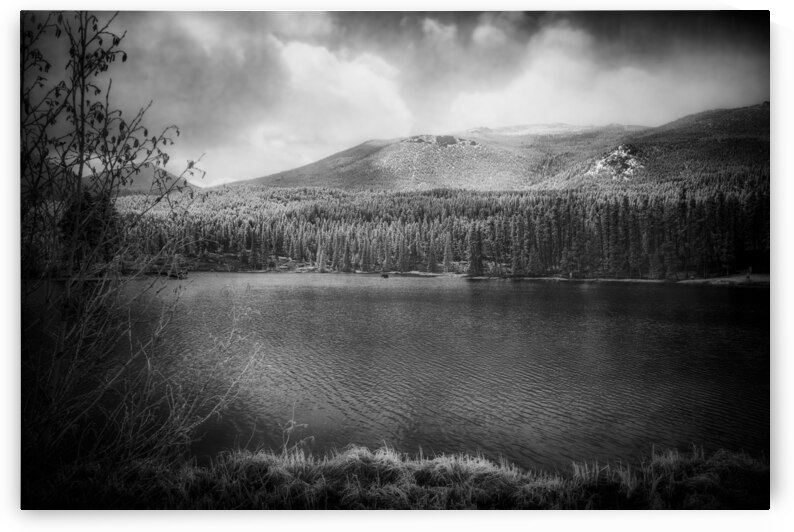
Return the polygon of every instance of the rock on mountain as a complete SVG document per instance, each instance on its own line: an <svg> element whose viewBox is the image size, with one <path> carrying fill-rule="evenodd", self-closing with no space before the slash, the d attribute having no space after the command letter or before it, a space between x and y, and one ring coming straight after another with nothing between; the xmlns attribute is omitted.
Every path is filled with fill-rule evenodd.
<svg viewBox="0 0 794 532"><path fill-rule="evenodd" d="M588 171L588 175L599 177L606 177L616 180L630 180L636 173L644 168L644 166L637 156L637 148L631 144L621 144L596 161L592 169Z"/></svg>

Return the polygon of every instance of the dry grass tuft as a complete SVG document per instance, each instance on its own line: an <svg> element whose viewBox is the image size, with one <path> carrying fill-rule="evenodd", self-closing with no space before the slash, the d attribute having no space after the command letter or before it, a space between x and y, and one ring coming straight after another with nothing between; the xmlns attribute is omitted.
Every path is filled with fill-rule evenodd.
<svg viewBox="0 0 794 532"><path fill-rule="evenodd" d="M238 451L219 455L209 468L186 464L170 467L151 463L138 465L112 477L112 481L98 469L83 471L82 481L67 487L74 507L117 508L292 509L620 509L769 508L769 465L744 454L720 451L708 456L699 448L685 454L673 449L656 450L639 466L580 462L573 464L569 475L537 471L524 471L509 464L498 464L479 456L449 455L411 457L386 447L373 451L364 447L354 446L318 458L299 450L284 453Z"/></svg>

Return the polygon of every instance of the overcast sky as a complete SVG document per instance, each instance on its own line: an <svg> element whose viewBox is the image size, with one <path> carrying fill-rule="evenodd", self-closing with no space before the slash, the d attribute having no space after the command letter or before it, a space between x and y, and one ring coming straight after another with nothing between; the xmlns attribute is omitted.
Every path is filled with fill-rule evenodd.
<svg viewBox="0 0 794 532"><path fill-rule="evenodd" d="M455 132L474 127L563 122L582 125L617 123L655 126L701 110L748 105L769 99L769 14L671 13L319 13L142 13L122 12L117 19L116 29L128 31L123 46L130 59L113 65L113 87L117 104L130 109L155 100L146 122L154 129L173 123L183 132L173 148L171 170L203 153L206 185L261 176L305 164L370 139Z"/></svg>

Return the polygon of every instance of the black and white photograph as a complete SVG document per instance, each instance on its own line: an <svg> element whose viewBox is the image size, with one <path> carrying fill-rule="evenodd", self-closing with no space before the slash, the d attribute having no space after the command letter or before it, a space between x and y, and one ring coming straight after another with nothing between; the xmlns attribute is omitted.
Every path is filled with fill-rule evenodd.
<svg viewBox="0 0 794 532"><path fill-rule="evenodd" d="M18 500L24 510L769 510L782 449L772 442L776 363L772 355L772 261L770 188L782 179L770 159L770 118L778 116L772 88L770 10L682 11L55 11L19 10L19 137L18 213L12 241L19 253L16 353L20 430Z"/></svg>

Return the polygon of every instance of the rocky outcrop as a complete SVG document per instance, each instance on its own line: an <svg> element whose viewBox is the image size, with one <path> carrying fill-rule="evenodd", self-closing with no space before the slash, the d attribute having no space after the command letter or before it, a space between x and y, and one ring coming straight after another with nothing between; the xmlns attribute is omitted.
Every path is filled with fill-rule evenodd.
<svg viewBox="0 0 794 532"><path fill-rule="evenodd" d="M616 180L628 180L635 176L644 166L638 157L638 153L636 147L631 144L621 144L606 154L598 160L588 172L588 175L599 177L606 177Z"/></svg>
<svg viewBox="0 0 794 532"><path fill-rule="evenodd" d="M408 143L414 143L431 145L432 146L445 147L457 145L462 146L475 146L479 145L476 141L467 139L460 138L450 135L443 135L439 136L429 135L417 135L405 139L401 142Z"/></svg>

